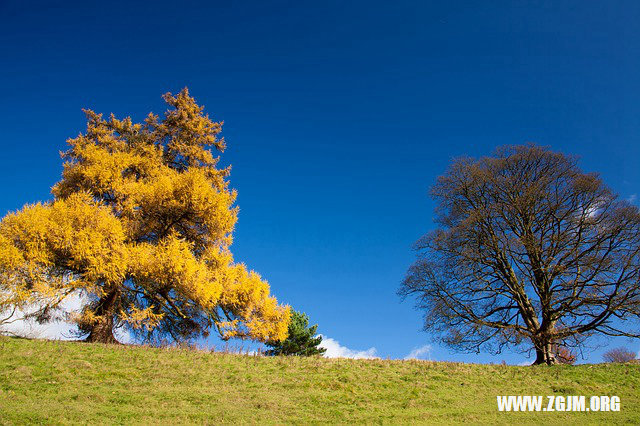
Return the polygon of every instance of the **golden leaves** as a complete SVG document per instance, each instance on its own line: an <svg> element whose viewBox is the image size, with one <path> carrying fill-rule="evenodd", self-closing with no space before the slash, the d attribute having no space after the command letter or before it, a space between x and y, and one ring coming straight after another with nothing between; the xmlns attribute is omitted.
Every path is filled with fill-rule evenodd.
<svg viewBox="0 0 640 426"><path fill-rule="evenodd" d="M130 272L134 280L148 291L153 292L161 292L165 289L171 289L180 295L194 302L203 309L211 309L215 308L222 290L220 284L212 280L212 275L206 264L198 259L192 252L193 245L172 235L156 244L142 243L132 248L132 253L137 262L131 264Z"/></svg>
<svg viewBox="0 0 640 426"><path fill-rule="evenodd" d="M124 279L127 266L127 252L124 242L124 233L118 220L109 209L94 202L85 194L80 193L63 200L59 200L47 205L39 204L25 206L21 211L7 215L0 224L0 268L3 282L13 296L13 304L24 304L39 298L56 298L74 288L82 288L95 292L99 283L117 283Z"/></svg>
<svg viewBox="0 0 640 426"><path fill-rule="evenodd" d="M141 309L131 303L127 311L123 310L120 311L120 316L122 320L127 322L133 329L141 329L143 328L150 331L160 323L164 315L153 312L155 307L154 305Z"/></svg>

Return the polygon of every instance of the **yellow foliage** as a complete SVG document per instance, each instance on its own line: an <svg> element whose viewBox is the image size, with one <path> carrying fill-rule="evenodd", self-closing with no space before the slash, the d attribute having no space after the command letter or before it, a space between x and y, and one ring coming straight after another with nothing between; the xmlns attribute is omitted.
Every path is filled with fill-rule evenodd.
<svg viewBox="0 0 640 426"><path fill-rule="evenodd" d="M58 200L47 205L41 204L29 205L17 213L10 213L0 223L0 260L3 282L11 284L13 293L20 292L22 298L35 297L42 294L53 296L70 288L84 288L95 291L98 282L115 283L124 281L127 267L127 252L124 233L119 221L107 207L102 206L95 202L86 194L77 193L64 200Z"/></svg>
<svg viewBox="0 0 640 426"><path fill-rule="evenodd" d="M163 318L163 314L156 314L154 311L155 306L151 306L143 309L140 309L136 306L132 304L129 307L128 311L122 310L120 312L122 319L136 329L144 328L148 331L152 331L154 327L156 327Z"/></svg>
<svg viewBox="0 0 640 426"><path fill-rule="evenodd" d="M278 340L286 338L290 312L270 295L269 286L259 275L234 262L229 248L237 218L236 193L230 189L227 179L229 168L217 169L219 159L212 154L210 147L223 151L226 143L218 137L222 124L209 119L185 89L175 96L168 94L163 97L172 108L162 118L151 114L142 123L133 123L131 119L104 118L90 110L85 111L88 121L86 133L68 140L70 149L62 155L65 161L62 180L53 187L54 201L25 206L21 211L7 215L0 224L0 306L25 304L44 299L57 300L75 290L83 290L91 300L77 320L87 332L95 333L97 324L113 327L125 325L147 339L170 337L178 341L205 334L213 323L224 337L240 337L261 340Z"/></svg>
<svg viewBox="0 0 640 426"><path fill-rule="evenodd" d="M203 257L209 266L215 265L218 267L212 268L214 281L222 283L222 291L219 302L220 308L228 319L217 323L222 336L226 338L237 337L248 337L262 341L275 340L284 340L287 336L291 313L290 306L279 306L276 299L270 296L269 284L253 271L248 271L244 264L233 264L229 251L209 249Z"/></svg>

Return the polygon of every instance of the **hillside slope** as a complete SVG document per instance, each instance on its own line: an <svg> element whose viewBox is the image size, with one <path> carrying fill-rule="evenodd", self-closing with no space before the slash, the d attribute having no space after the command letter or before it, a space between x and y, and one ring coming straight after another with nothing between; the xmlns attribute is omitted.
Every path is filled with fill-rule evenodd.
<svg viewBox="0 0 640 426"><path fill-rule="evenodd" d="M339 422L430 423L434 422L513 423L640 423L640 365L597 365L544 367L522 367L413 361L359 360L311 358L272 358L214 353L181 349L165 349L20 339L0 337L0 424L45 423L162 423L279 422ZM592 395L618 395L621 400L621 412L535 412L529 413L497 412L496 395L584 395L588 397Z"/></svg>

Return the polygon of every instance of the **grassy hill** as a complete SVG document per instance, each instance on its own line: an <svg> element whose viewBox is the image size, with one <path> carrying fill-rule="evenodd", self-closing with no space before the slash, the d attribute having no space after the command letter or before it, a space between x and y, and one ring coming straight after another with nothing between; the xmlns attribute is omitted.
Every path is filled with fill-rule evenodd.
<svg viewBox="0 0 640 426"><path fill-rule="evenodd" d="M19 339L0 337L0 424L46 423L51 424L82 423L188 423L211 424L225 422L417 423L451 422L494 423L640 423L640 365L603 365L522 367L417 361L363 360L308 358L272 358L215 353L182 349L167 349ZM618 395L621 399L621 412L535 412L531 413L497 412L496 395L584 395L588 397L592 395Z"/></svg>

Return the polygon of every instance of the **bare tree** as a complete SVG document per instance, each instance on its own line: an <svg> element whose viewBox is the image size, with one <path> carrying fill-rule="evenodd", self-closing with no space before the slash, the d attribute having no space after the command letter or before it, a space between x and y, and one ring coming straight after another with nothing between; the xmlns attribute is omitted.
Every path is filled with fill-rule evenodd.
<svg viewBox="0 0 640 426"><path fill-rule="evenodd" d="M636 354L625 348L621 347L619 348L611 349L603 355L604 361L610 363L624 363L634 361L636 358Z"/></svg>
<svg viewBox="0 0 640 426"><path fill-rule="evenodd" d="M620 199L595 174L582 172L578 167L576 159L535 145L500 147L494 157L456 159L443 176L439 177L431 192L437 203L436 216L437 229L425 235L415 245L419 258L410 268L399 292L402 297L415 296L417 308L425 311L425 330L434 333L436 338L458 350L478 352L482 350L498 353L506 346L522 347L529 341L536 352L535 364L555 364L554 345L577 348L591 335L640 337L638 324L640 317L640 211L628 202Z"/></svg>

